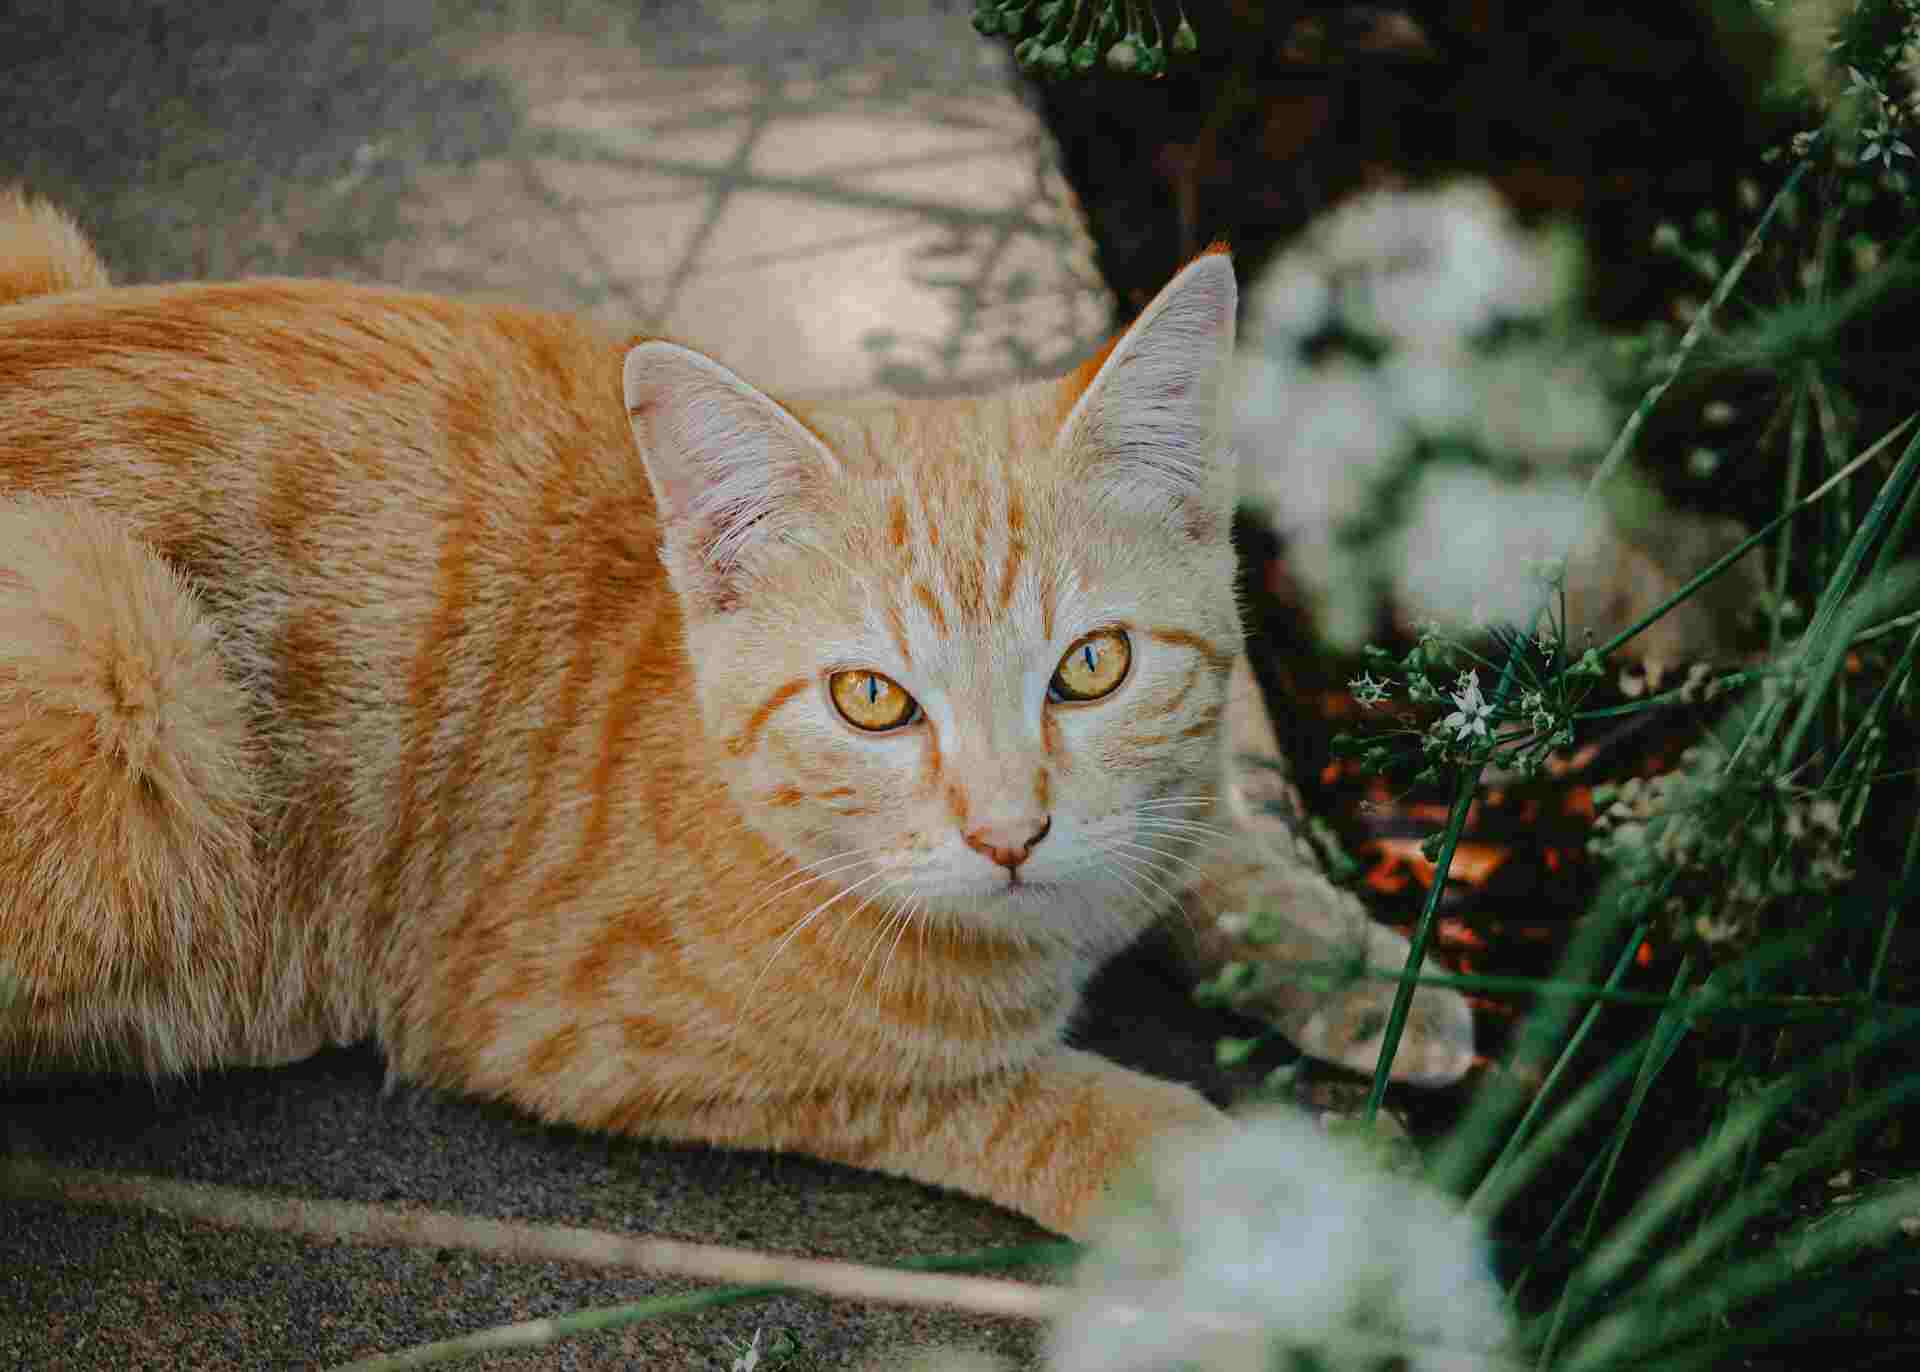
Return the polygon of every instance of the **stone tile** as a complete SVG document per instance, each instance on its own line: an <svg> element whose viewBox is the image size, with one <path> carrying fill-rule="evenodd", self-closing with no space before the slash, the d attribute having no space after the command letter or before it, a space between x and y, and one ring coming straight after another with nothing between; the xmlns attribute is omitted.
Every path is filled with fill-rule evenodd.
<svg viewBox="0 0 1920 1372"><path fill-rule="evenodd" d="M530 183L523 163L513 157L483 159L465 166L425 168L418 172L403 198L401 212L408 221L423 226L462 228L489 220L535 218L551 214L535 183Z"/></svg>
<svg viewBox="0 0 1920 1372"><path fill-rule="evenodd" d="M834 112L781 118L766 128L755 142L748 166L754 173L787 176L835 174L888 167L935 155L974 151L1008 143L1005 132L993 129L959 129L902 117L881 118L869 113Z"/></svg>
<svg viewBox="0 0 1920 1372"><path fill-rule="evenodd" d="M812 256L839 245L848 248L909 229L922 222L911 213L850 206L803 194L746 189L729 193L721 216L700 249L695 269L704 272L787 257Z"/></svg>
<svg viewBox="0 0 1920 1372"><path fill-rule="evenodd" d="M981 95L955 95L938 92L926 92L915 95L911 103L915 114L923 121L942 126L965 130L996 130L1015 136L1034 134L1040 127L1039 121L1010 91L994 88Z"/></svg>
<svg viewBox="0 0 1920 1372"><path fill-rule="evenodd" d="M575 306L573 311L588 319L612 339L623 342L643 336L657 335L660 310L665 294L665 284L661 282L622 282L619 290L602 289L595 298Z"/></svg>
<svg viewBox="0 0 1920 1372"><path fill-rule="evenodd" d="M595 96L567 95L530 107L528 121L551 133L573 136L581 145L603 155L720 167L732 162L756 127L753 120L744 115L719 117L713 122L665 131L636 120L632 108L622 100Z"/></svg>
<svg viewBox="0 0 1920 1372"><path fill-rule="evenodd" d="M1032 201L1037 150L1032 144L971 152L939 152L882 170L862 172L837 178L850 186L911 197L933 204L988 210L1015 210Z"/></svg>
<svg viewBox="0 0 1920 1372"><path fill-rule="evenodd" d="M999 340L1017 340L1020 346L1037 358L1060 356L1081 348L1089 348L1105 337L1107 310L1104 294L1074 289L1054 289L1030 294L1021 299L988 304L980 310L975 320L981 333Z"/></svg>
<svg viewBox="0 0 1920 1372"><path fill-rule="evenodd" d="M591 249L598 269L614 282L664 277L682 268L697 233L709 215L710 196L703 192L670 200L653 201L633 206L579 211L570 218Z"/></svg>
<svg viewBox="0 0 1920 1372"><path fill-rule="evenodd" d="M723 108L753 101L759 88L751 69L737 65L716 63L662 67L637 59L636 49L625 44L596 41L578 34L518 33L465 46L458 56L464 67L508 80L531 106L570 98L619 102L639 119L683 117L687 112Z"/></svg>
<svg viewBox="0 0 1920 1372"><path fill-rule="evenodd" d="M685 196L703 189L702 179L655 170L626 161L547 156L531 159L530 171L540 185L563 206L581 209L632 205Z"/></svg>
<svg viewBox="0 0 1920 1372"><path fill-rule="evenodd" d="M464 291L489 283L529 276L538 266L553 266L553 213L535 187L530 187L519 162L496 158L464 168L424 169L397 204L397 215L408 230L381 247L382 275L395 284Z"/></svg>
<svg viewBox="0 0 1920 1372"><path fill-rule="evenodd" d="M1028 233L1017 234L1000 246L983 286L991 299L1017 299L1044 291L1082 290L1105 300L1106 290L1093 261L1093 246L1074 220L1062 212L1046 215L1068 234L1065 242Z"/></svg>
<svg viewBox="0 0 1920 1372"><path fill-rule="evenodd" d="M634 123L652 126L676 126L719 113L740 112L768 98L767 85L743 69L732 67L650 68L630 68L592 97L607 103L616 103Z"/></svg>
<svg viewBox="0 0 1920 1372"><path fill-rule="evenodd" d="M943 291L915 285L910 271L917 250L941 231L931 228L906 228L898 234L851 249L784 259L751 269L699 273L684 283L664 322L663 332L692 346L710 351L756 384L793 395L843 394L871 390L878 369L870 339L876 336L941 335L950 327L953 312Z"/></svg>

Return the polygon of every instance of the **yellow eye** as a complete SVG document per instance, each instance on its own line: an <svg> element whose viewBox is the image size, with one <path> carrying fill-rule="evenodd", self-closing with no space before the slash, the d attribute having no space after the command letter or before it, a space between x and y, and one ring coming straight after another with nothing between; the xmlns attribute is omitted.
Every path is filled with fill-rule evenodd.
<svg viewBox="0 0 1920 1372"><path fill-rule="evenodd" d="M901 727L915 721L920 713L917 702L896 683L886 676L864 669L852 669L833 673L829 680L830 693L835 706L845 720L860 730L879 732Z"/></svg>
<svg viewBox="0 0 1920 1372"><path fill-rule="evenodd" d="M1122 629L1110 628L1096 631L1081 638L1063 656L1050 682L1049 698L1056 701L1082 702L1100 699L1115 690L1127 674L1131 659L1130 641Z"/></svg>

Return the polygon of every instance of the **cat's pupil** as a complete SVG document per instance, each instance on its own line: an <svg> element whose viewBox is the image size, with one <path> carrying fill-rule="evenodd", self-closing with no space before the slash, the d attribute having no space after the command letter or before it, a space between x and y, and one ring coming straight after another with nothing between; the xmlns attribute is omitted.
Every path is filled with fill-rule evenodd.
<svg viewBox="0 0 1920 1372"><path fill-rule="evenodd" d="M880 690L878 678L870 674L867 678L869 701L870 705L876 703Z"/></svg>
<svg viewBox="0 0 1920 1372"><path fill-rule="evenodd" d="M1083 648L1083 657L1088 671L1093 672L1096 668L1096 661L1097 655L1093 644L1089 642Z"/></svg>

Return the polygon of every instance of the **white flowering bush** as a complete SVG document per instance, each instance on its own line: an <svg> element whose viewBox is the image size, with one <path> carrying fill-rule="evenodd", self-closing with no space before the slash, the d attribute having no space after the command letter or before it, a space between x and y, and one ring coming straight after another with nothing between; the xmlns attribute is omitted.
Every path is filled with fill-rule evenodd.
<svg viewBox="0 0 1920 1372"><path fill-rule="evenodd" d="M1479 1226L1451 1198L1410 1176L1386 1170L1373 1153L1329 1134L1310 1118L1292 1112L1268 1114L1226 1134L1178 1141L1162 1151L1137 1193L1120 1201L1080 1272L1075 1302L1054 1326L1049 1363L1052 1372L1261 1372L1273 1368L1318 1369L1322 1372L1399 1367L1415 1372L1461 1372L1498 1367L1509 1332L1500 1290L1492 1279Z"/></svg>
<svg viewBox="0 0 1920 1372"><path fill-rule="evenodd" d="M1336 646L1355 648L1370 635L1388 599L1416 620L1524 619L1539 597L1522 569L1570 553L1583 527L1582 473L1602 451L1617 422L1594 341L1577 327L1578 254L1569 235L1520 231L1489 187L1465 182L1427 191L1373 193L1328 214L1252 287L1233 416L1246 500L1267 513L1287 539L1290 565L1314 599L1322 634Z"/></svg>

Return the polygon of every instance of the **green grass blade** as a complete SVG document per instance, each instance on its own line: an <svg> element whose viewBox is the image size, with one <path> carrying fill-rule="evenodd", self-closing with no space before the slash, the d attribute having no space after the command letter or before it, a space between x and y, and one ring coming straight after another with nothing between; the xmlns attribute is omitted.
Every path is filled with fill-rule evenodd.
<svg viewBox="0 0 1920 1372"><path fill-rule="evenodd" d="M1601 1006L1596 1003L1589 1007L1564 1050L1543 1082L1486 1174L1467 1201L1467 1208L1485 1213L1497 1212L1498 1206L1491 1203L1494 1184L1532 1134L1540 1116L1598 1020ZM1614 990L1630 968L1649 931L1649 926L1644 922L1637 926L1608 977L1606 990Z"/></svg>
<svg viewBox="0 0 1920 1372"><path fill-rule="evenodd" d="M1432 884L1428 891L1413 937L1402 979L1391 1006L1374 1075L1362 1118L1370 1124L1376 1117L1389 1080L1392 1063L1405 1027L1418 977L1426 955L1452 859L1477 787L1479 765L1462 771L1457 784L1454 802L1447 822Z"/></svg>
<svg viewBox="0 0 1920 1372"><path fill-rule="evenodd" d="M1698 1290L1681 1294L1648 1292L1625 1308L1602 1316L1556 1367L1555 1372L1590 1372L1648 1365L1648 1357L1660 1344L1711 1328L1727 1314L1803 1280L1806 1272L1850 1255L1896 1231L1902 1220L1920 1211L1920 1182L1908 1182L1851 1208L1851 1213L1804 1225L1763 1254L1720 1270Z"/></svg>

